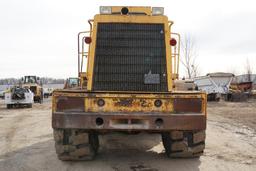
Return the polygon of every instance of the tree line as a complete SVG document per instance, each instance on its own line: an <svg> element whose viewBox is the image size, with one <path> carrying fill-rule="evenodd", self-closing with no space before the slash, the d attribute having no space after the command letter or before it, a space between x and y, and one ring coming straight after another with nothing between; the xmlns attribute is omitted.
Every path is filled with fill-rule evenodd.
<svg viewBox="0 0 256 171"><path fill-rule="evenodd" d="M64 84L65 80L66 79L47 78L49 77L41 77L40 79L42 84ZM0 85L14 85L19 84L20 80L21 82L21 77L20 79L14 78L3 78L5 79L0 79Z"/></svg>

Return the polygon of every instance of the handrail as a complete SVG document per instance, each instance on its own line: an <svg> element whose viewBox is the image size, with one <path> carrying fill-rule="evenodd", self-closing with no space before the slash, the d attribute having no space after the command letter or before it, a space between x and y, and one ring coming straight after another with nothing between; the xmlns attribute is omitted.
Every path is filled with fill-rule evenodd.
<svg viewBox="0 0 256 171"><path fill-rule="evenodd" d="M180 54L180 44L181 40L180 35L179 33L171 33L171 35L174 35L178 37L177 43L179 43L173 47L172 56L173 59L174 57L173 66L174 66L173 69L174 67L173 71L173 75L174 73L176 78L174 79L178 79L179 70ZM177 60L176 58L177 56Z"/></svg>
<svg viewBox="0 0 256 171"><path fill-rule="evenodd" d="M80 71L82 72L83 65L83 61L84 49L84 45L85 37L83 37L82 40L82 51L81 56L82 54L81 63L81 70Z"/></svg>
<svg viewBox="0 0 256 171"><path fill-rule="evenodd" d="M90 38L91 36L92 26L92 22L95 22L93 21L95 20L91 19L89 20L88 21L88 22L90 26Z"/></svg>
<svg viewBox="0 0 256 171"><path fill-rule="evenodd" d="M80 54L82 58L84 57L84 53L88 53L89 52L84 52L84 41L85 37L86 36L82 37L82 47L81 46L80 43L81 36L82 34L86 34L90 33L90 36L92 31L81 31L83 32L79 32L78 35L78 75L79 77L79 73L83 70L80 70L82 64L80 60ZM83 49L80 49L80 47L82 48Z"/></svg>
<svg viewBox="0 0 256 171"><path fill-rule="evenodd" d="M169 26L169 31L171 27L174 23L174 22L169 20L168 22Z"/></svg>
<svg viewBox="0 0 256 171"><path fill-rule="evenodd" d="M79 78L80 68L80 35L86 33L88 33L88 31L81 31L83 32L79 32L77 37L78 43L78 76Z"/></svg>
<svg viewBox="0 0 256 171"><path fill-rule="evenodd" d="M180 54L180 34L176 33L172 33L171 30L171 26L175 23L172 21L168 21L170 34L170 38L172 38L172 35L174 35L178 37L178 40L175 40L178 42L178 46L177 44L173 47L171 57L173 62L172 73L174 75L173 79L178 79L179 75L178 76L179 70Z"/></svg>
<svg viewBox="0 0 256 171"><path fill-rule="evenodd" d="M79 73L82 72L83 58L85 56L84 53L84 36L82 39L82 52L79 51L81 51L80 48L81 44L80 46L80 41L81 37L79 37L83 34L87 34L89 33L90 38L91 36L93 25L91 24L95 21L91 19L89 20L88 21L88 22L90 26L90 31L85 31L79 32L77 37L78 45L78 76L79 78ZM82 55L82 62L80 67L80 65L80 55ZM88 52L85 53L89 53L89 49Z"/></svg>

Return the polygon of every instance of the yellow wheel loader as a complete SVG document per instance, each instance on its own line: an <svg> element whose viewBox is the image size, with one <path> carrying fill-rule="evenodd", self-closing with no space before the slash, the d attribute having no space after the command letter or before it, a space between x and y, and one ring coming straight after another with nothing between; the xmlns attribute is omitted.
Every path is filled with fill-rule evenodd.
<svg viewBox="0 0 256 171"><path fill-rule="evenodd" d="M34 102L42 103L43 101L43 92L42 83L40 82L40 78L35 76L26 76L22 78L22 87L30 89L34 94Z"/></svg>
<svg viewBox="0 0 256 171"><path fill-rule="evenodd" d="M57 89L53 92L52 105L52 124L57 155L60 160L92 160L97 153L99 146L99 135L117 131L132 133L139 132L158 133L162 135L163 146L168 157L197 157L202 155L205 147L206 112L207 98L205 93L193 90L179 91L175 89L174 81L178 79L180 35L172 32L173 23L164 14L164 7L142 7L102 6L99 13L88 21L91 30L78 33L78 74L80 81L78 88Z"/></svg>

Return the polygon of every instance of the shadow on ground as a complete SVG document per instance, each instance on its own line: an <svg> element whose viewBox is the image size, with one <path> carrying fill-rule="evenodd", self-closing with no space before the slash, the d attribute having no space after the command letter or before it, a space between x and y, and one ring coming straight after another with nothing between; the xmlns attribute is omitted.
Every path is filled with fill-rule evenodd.
<svg viewBox="0 0 256 171"><path fill-rule="evenodd" d="M54 143L52 139L31 145L10 153L0 156L0 170L6 170L10 171L15 170L89 170L102 171L100 170L109 171L149 171L186 170L191 170L195 171L198 170L201 163L199 158L189 159L169 159L164 155L159 135L147 135L142 134L136 135L110 134L112 135L108 135L100 136L101 146L100 150L94 161L74 162L63 162L57 159L54 147Z"/></svg>

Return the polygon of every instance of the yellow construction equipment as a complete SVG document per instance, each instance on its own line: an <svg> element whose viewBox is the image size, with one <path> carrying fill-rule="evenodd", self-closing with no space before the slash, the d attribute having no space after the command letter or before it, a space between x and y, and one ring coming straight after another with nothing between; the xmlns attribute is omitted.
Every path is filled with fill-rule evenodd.
<svg viewBox="0 0 256 171"><path fill-rule="evenodd" d="M42 85L40 81L40 78L35 76L26 76L22 78L22 87L30 89L34 94L34 102L42 103L43 101L43 90Z"/></svg>
<svg viewBox="0 0 256 171"><path fill-rule="evenodd" d="M193 157L202 155L205 145L206 113L207 98L205 93L193 90L179 91L175 89L174 81L178 78L179 63L180 35L171 31L173 23L164 14L164 7L121 7L101 6L99 14L95 15L93 20L89 20L90 30L78 33L78 75L81 81L77 88L58 89L53 92L52 105L52 126L54 130L54 136L56 151L60 160L90 160L96 155L99 145L98 135L115 131L132 133L137 132L161 133L167 157Z"/></svg>

